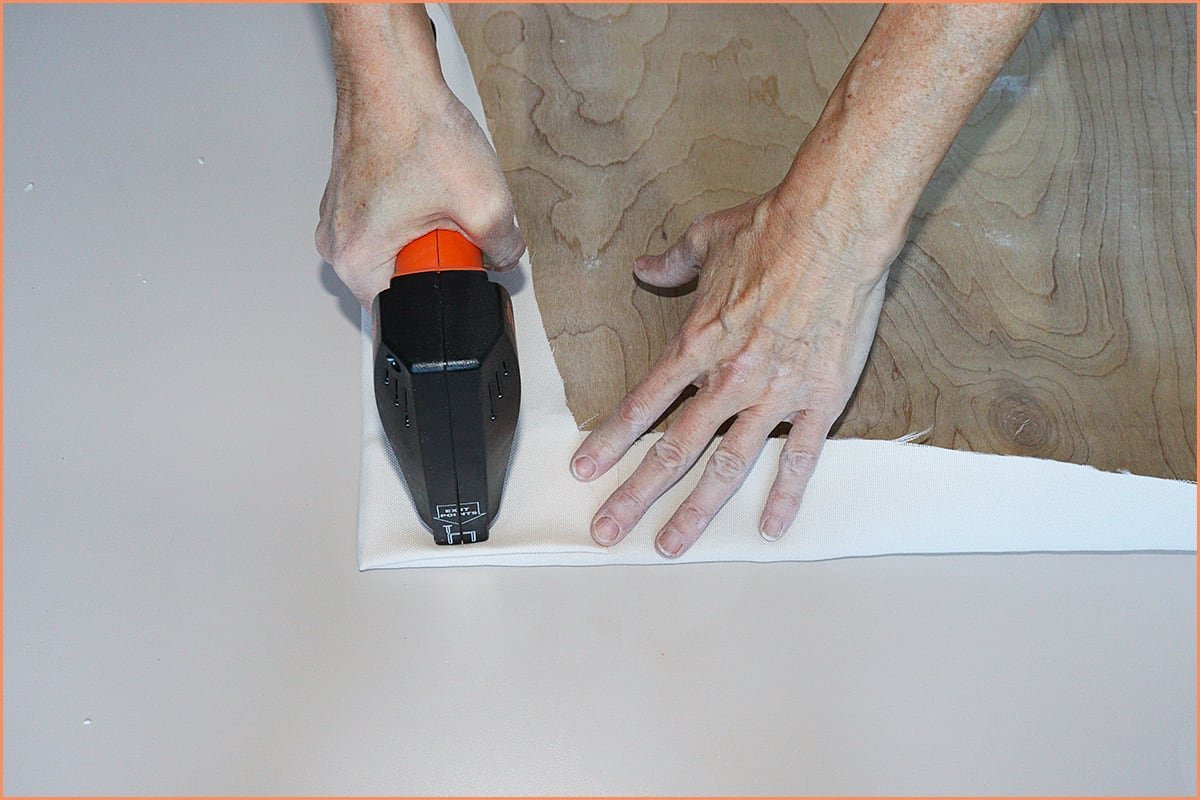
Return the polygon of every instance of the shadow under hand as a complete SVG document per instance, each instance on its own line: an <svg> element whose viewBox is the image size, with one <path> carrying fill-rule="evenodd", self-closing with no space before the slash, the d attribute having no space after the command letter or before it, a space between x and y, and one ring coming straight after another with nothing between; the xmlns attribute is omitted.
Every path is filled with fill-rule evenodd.
<svg viewBox="0 0 1200 800"><path fill-rule="evenodd" d="M643 281L635 275L634 279L636 286L657 296L664 297L679 297L687 294L695 290L698 285L698 277L691 280L686 283L676 287L661 287L650 284Z"/></svg>
<svg viewBox="0 0 1200 800"><path fill-rule="evenodd" d="M319 280L326 292L336 298L340 312L353 325L356 330L360 328L362 307L358 301L337 275L329 263L322 261L319 265Z"/></svg>
<svg viewBox="0 0 1200 800"><path fill-rule="evenodd" d="M489 280L504 286L511 296L515 296L518 292L522 290L527 280L526 270L532 268L525 266L526 262L524 259L521 265L506 272L496 272L489 269L488 274Z"/></svg>

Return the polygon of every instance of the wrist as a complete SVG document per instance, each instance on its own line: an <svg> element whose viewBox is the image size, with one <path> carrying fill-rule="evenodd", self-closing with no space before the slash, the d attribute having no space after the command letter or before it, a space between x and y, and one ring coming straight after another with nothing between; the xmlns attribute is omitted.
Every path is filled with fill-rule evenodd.
<svg viewBox="0 0 1200 800"><path fill-rule="evenodd" d="M833 133L828 129L815 128L797 154L789 173L769 198L771 225L784 248L793 243L803 252L822 251L841 264L847 278L873 285L886 271L906 241L908 224L921 190L911 191L887 165L879 165L871 154L869 144L856 146L850 137Z"/></svg>
<svg viewBox="0 0 1200 800"><path fill-rule="evenodd" d="M352 100L383 107L418 102L448 91L442 76L431 24L423 6L419 4L368 5L350 4L326 4L325 11L329 26L332 56L337 84L339 101Z"/></svg>
<svg viewBox="0 0 1200 800"><path fill-rule="evenodd" d="M1037 14L1037 7L981 5L976 7L887 4L836 86L814 128L806 138L777 194L780 207L799 217L823 212L838 221L846 238L902 246L907 224L925 187L973 108Z"/></svg>
<svg viewBox="0 0 1200 800"><path fill-rule="evenodd" d="M855 100L845 97L844 84L835 91L822 115L799 149L792 165L776 193L777 203L788 213L804 215L818 214L829 218L829 224L838 226L850 237L860 240L879 240L903 243L909 221L927 180L923 166L910 163L903 153L890 151L887 131L878 129L868 110L855 107Z"/></svg>

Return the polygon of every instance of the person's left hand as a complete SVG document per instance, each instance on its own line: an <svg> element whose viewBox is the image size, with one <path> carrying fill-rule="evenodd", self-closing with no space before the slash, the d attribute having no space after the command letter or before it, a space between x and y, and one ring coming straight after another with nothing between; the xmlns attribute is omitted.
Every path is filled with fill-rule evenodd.
<svg viewBox="0 0 1200 800"><path fill-rule="evenodd" d="M632 474L598 510L590 526L594 540L606 546L619 542L661 495L693 466L719 427L732 416L737 418L707 463L698 484L656 536L656 548L665 557L676 557L692 545L750 472L771 430L784 420L792 425L758 529L767 540L778 539L794 519L828 431L843 409L861 373L871 345L885 291L887 269L903 243L903 226L883 234L862 232L854 209L781 202L776 191L737 207L700 218L664 255L639 259L633 267L639 279L656 286L679 286L700 275L694 303L687 319L650 370L607 419L588 436L572 458L571 471L580 480L593 480L612 467L690 383L700 388Z"/></svg>

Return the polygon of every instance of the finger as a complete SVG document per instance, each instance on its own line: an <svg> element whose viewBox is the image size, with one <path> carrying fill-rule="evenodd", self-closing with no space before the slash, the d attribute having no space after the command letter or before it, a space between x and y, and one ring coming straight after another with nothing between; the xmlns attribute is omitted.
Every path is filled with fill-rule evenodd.
<svg viewBox="0 0 1200 800"><path fill-rule="evenodd" d="M516 267L526 247L523 237L516 225L510 200L504 199L496 200L494 207L484 209L463 226L465 233L481 250L492 269L499 272L504 272Z"/></svg>
<svg viewBox="0 0 1200 800"><path fill-rule="evenodd" d="M323 215L317 226L314 237L317 250L325 261L332 266L335 273L365 309L369 309L378 294L388 288L394 269L394 253L386 246L382 252L365 250L360 239L343 236L339 238L328 215Z"/></svg>
<svg viewBox="0 0 1200 800"><path fill-rule="evenodd" d="M656 538L655 545L660 554L669 558L677 557L690 548L703 532L708 524L745 480L764 447L768 435L776 423L776 418L746 414L740 415L708 461L698 484L678 508Z"/></svg>
<svg viewBox="0 0 1200 800"><path fill-rule="evenodd" d="M698 394L688 402L680 416L649 450L633 473L602 505L593 517L592 536L600 544L611 545L620 541L636 524L655 500L687 472L703 452L719 425L735 413L728 397L709 392Z"/></svg>
<svg viewBox="0 0 1200 800"><path fill-rule="evenodd" d="M643 434L697 376L700 370L692 353L696 348L684 349L684 341L677 339L671 342L645 376L622 400L606 420L590 433L572 457L571 471L576 479L587 481L600 477L621 458L636 439Z"/></svg>
<svg viewBox="0 0 1200 800"><path fill-rule="evenodd" d="M800 507L806 487L814 471L832 422L810 411L805 411L792 416L793 426L781 452L777 476L766 502L760 524L760 532L769 542L781 538L793 521Z"/></svg>
<svg viewBox="0 0 1200 800"><path fill-rule="evenodd" d="M707 254L707 236L703 225L698 222L690 226L683 236L668 250L657 256L647 256L637 259L634 264L635 275L644 282L661 287L675 287L689 282L699 274L699 269Z"/></svg>

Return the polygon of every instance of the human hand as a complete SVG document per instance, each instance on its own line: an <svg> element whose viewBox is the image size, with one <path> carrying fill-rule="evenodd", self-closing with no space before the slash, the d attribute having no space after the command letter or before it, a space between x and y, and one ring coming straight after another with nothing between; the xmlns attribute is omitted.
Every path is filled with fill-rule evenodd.
<svg viewBox="0 0 1200 800"><path fill-rule="evenodd" d="M471 114L440 80L424 86L373 87L370 93L341 85L334 134L334 150L330 177L320 204L320 220L315 233L317 249L362 304L368 308L376 295L390 284L396 252L407 243L436 228L458 230L481 249L489 266L501 272L515 267L526 246L514 222L511 195L494 151Z"/></svg>
<svg viewBox="0 0 1200 800"><path fill-rule="evenodd" d="M863 233L855 224L854 213L835 214L815 203L785 201L773 192L737 207L702 217L663 255L639 259L633 267L638 278L659 287L680 286L699 276L695 300L684 324L643 379L584 441L572 459L572 473L581 480L594 480L612 467L690 383L700 387L633 473L597 510L591 525L592 537L603 546L619 543L658 497L692 468L720 425L736 414L736 420L706 464L698 484L657 535L655 545L661 555L675 558L691 546L749 473L773 428L785 421L792 424L761 519L760 531L767 540L779 539L794 519L830 428L843 409L863 369L878 322L889 266L904 242L903 225L882 233Z"/></svg>
<svg viewBox="0 0 1200 800"><path fill-rule="evenodd" d="M620 541L660 496L693 466L722 422L737 418L707 463L697 485L657 535L656 548L666 557L676 557L690 547L747 475L772 429L783 420L792 425L759 525L765 539L778 539L793 521L831 425L843 409L861 373L876 329L890 264L904 243L906 225L925 186L971 111L1039 12L1036 6L944 6L887 4L843 75L781 184L763 198L699 219L665 255L637 260L635 271L640 279L657 286L680 286L699 275L696 297L687 320L643 379L578 449L570 465L576 478L591 481L611 468L690 383L700 388L633 473L602 505L592 520L592 538L606 546Z"/></svg>

